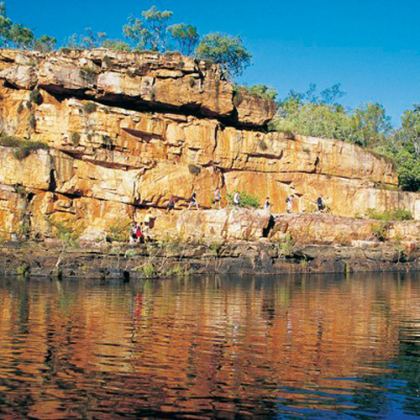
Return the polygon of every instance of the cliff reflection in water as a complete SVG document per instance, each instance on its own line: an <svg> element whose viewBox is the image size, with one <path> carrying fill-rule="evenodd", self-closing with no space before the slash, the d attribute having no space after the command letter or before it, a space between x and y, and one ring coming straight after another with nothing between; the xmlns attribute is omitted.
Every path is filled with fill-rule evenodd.
<svg viewBox="0 0 420 420"><path fill-rule="evenodd" d="M149 281L133 284L100 284L94 281L50 281L0 279L0 414L46 417L129 415L163 415L172 413L211 416L298 414L322 415L332 411L353 415L420 414L419 386L420 360L420 279L418 275L393 275L370 274L353 276L347 279L329 276L266 278L221 278Z"/></svg>

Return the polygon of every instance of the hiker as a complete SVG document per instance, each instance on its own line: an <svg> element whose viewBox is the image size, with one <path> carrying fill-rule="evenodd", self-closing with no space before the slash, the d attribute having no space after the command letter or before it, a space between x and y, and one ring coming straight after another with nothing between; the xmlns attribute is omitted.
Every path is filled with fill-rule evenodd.
<svg viewBox="0 0 420 420"><path fill-rule="evenodd" d="M169 213L172 209L173 211L175 207L175 203L176 201L174 195L171 195L167 206L166 212Z"/></svg>
<svg viewBox="0 0 420 420"><path fill-rule="evenodd" d="M156 217L151 214L151 210L148 210L148 212L145 217L144 220L142 228L143 238L146 243L146 241L148 242L152 240L151 235L151 230L154 226L154 223L156 219Z"/></svg>
<svg viewBox="0 0 420 420"><path fill-rule="evenodd" d="M235 192L233 198L233 203L235 206L239 206L240 204L240 194L237 192Z"/></svg>
<svg viewBox="0 0 420 420"><path fill-rule="evenodd" d="M323 200L322 196L319 196L316 201L316 204L319 212L323 212L325 209L325 204Z"/></svg>
<svg viewBox="0 0 420 420"><path fill-rule="evenodd" d="M196 192L194 191L191 196L188 208L188 210L191 209L192 206L195 206L197 210L199 210L199 206L197 201Z"/></svg>
<svg viewBox="0 0 420 420"><path fill-rule="evenodd" d="M150 235L150 216L149 218L147 214L146 216L142 227L142 233L144 242L147 242L151 240Z"/></svg>
<svg viewBox="0 0 420 420"><path fill-rule="evenodd" d="M133 222L130 228L129 241L130 244L134 244L136 242L136 238L137 224L134 222Z"/></svg>
<svg viewBox="0 0 420 420"><path fill-rule="evenodd" d="M263 207L265 211L266 210L270 210L271 203L270 202L269 197L266 197L266 199Z"/></svg>
<svg viewBox="0 0 420 420"><path fill-rule="evenodd" d="M219 210L221 207L221 194L220 189L218 186L214 192L214 197L213 201L214 205L218 207Z"/></svg>
<svg viewBox="0 0 420 420"><path fill-rule="evenodd" d="M287 213L291 213L292 211L292 200L293 198L290 194L286 199L286 209Z"/></svg>
<svg viewBox="0 0 420 420"><path fill-rule="evenodd" d="M143 233L141 223L140 224L136 223L136 243L139 243L143 241Z"/></svg>

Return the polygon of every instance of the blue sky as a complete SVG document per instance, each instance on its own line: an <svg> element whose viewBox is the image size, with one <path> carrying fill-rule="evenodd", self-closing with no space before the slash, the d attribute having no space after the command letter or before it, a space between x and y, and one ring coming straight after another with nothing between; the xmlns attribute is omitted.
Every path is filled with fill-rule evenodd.
<svg viewBox="0 0 420 420"><path fill-rule="evenodd" d="M153 5L175 11L173 21L196 24L201 34L217 31L241 36L253 55L253 64L243 75L241 82L248 84L263 83L274 87L279 91L280 97L284 97L290 89L304 91L310 83L315 83L322 89L340 82L346 95L342 100L344 105L351 107L374 101L384 105L394 124L398 126L401 113L416 103L420 103L420 0L213 0L209 1L173 0L74 0L68 1L46 0L6 0L8 11L13 20L31 27L39 35L45 33L56 36L61 42L74 32L82 32L85 27L91 27L96 31L104 31L112 38L121 38L121 28L129 15L137 14Z"/></svg>

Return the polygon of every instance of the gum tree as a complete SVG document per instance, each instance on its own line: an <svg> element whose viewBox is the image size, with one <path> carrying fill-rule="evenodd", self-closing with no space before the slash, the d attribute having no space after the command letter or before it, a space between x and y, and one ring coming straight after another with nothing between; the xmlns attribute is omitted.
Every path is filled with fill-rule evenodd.
<svg viewBox="0 0 420 420"><path fill-rule="evenodd" d="M199 35L196 27L192 25L182 24L176 24L169 26L168 30L171 35L173 39L177 44L180 52L185 55L192 55L199 41Z"/></svg>
<svg viewBox="0 0 420 420"><path fill-rule="evenodd" d="M163 52L167 51L168 43L167 31L169 22L174 12L167 10L160 11L153 5L149 10L143 11L141 14L141 18L130 17L128 23L123 28L124 35L133 43L136 50L149 50Z"/></svg>

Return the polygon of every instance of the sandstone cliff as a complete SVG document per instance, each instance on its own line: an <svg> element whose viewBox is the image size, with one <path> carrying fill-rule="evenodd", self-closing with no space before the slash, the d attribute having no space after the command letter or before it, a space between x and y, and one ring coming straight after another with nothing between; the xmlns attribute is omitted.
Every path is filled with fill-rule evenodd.
<svg viewBox="0 0 420 420"><path fill-rule="evenodd" d="M227 194L239 190L255 195L262 204L266 196L270 196L273 213L285 212L285 197L292 194L294 212L312 212L316 197L321 194L333 214L343 216L364 215L369 207L379 210L405 208L415 214L419 207L419 194L398 192L396 175L391 162L346 142L266 132L266 124L273 116L275 109L271 102L242 93L238 96L230 83L222 78L218 67L177 55L117 53L104 50L82 51L65 51L47 54L0 50L0 132L3 139L14 135L14 142L3 142L0 151L0 235L8 239L13 232L43 238L54 235L63 224L87 239L101 238L110 228L123 225L134 218L141 220L147 211L156 217L156 231L161 237L180 223L188 224L190 216L179 213L166 215L163 211L171 194L177 197L177 209L185 208L192 192L196 191L201 207L210 208L214 189L219 185L226 205ZM21 154L16 142L33 144L39 142L49 147Z"/></svg>

